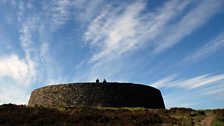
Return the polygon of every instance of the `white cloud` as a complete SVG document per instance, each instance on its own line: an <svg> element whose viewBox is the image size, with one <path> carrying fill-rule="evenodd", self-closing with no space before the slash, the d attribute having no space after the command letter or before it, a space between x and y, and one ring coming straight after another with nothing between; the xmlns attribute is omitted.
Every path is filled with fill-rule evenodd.
<svg viewBox="0 0 224 126"><path fill-rule="evenodd" d="M194 52L192 53L187 57L182 60L188 62L191 61L197 61L209 56L212 54L214 54L214 53L219 51L224 48L224 33L222 33L220 34L213 39L213 40L206 44L201 47Z"/></svg>
<svg viewBox="0 0 224 126"><path fill-rule="evenodd" d="M181 13L192 1L182 1L174 0L165 3L164 5L156 10L147 13L146 6L146 1L138 1L127 4L123 4L119 6L108 5L104 7L103 11L95 18L90 23L86 32L85 31L84 39L86 43L90 45L95 51L91 57L89 61L90 67L86 75L84 71L84 77L86 77L90 80L94 80L98 77L108 78L118 80L119 76L115 75L120 74L123 69L123 67L127 65L127 62L125 60L125 56L131 52L142 47L151 43L152 45L152 40L159 36L163 33L165 29L164 27L175 17L181 14Z"/></svg>
<svg viewBox="0 0 224 126"><path fill-rule="evenodd" d="M191 34L211 19L211 17L219 11L222 5L222 1L215 1L215 2L207 0L203 1L197 1L197 2L190 0L186 1L173 0L169 1L166 1L164 5L160 6L154 10L149 10L146 8L147 4L147 1L137 1L115 6L109 2L106 6L101 6L102 2L95 4L94 3L92 8L98 8L91 11L83 11L83 13L79 13L86 15L90 14L91 19L84 36L85 43L89 44L94 51L90 59L88 72L83 72L84 77L91 78L91 80L95 79L98 76L110 77L114 76L122 70L122 65L126 65L127 62L121 58L131 54L135 50L139 49L144 48L154 49L155 52L161 52L173 46L180 41L185 37ZM81 1L79 0L75 2L80 4L83 10L83 6L88 6L87 9L91 7L91 4L86 4L86 1ZM118 63L116 59L119 59L120 62ZM95 17L91 15L99 15ZM98 12L97 9L102 11Z"/></svg>
<svg viewBox="0 0 224 126"><path fill-rule="evenodd" d="M34 16L39 17L41 17L41 21L40 19L39 22L49 33L57 30L67 22L70 18L71 14L70 9L71 7L70 0L56 0L52 1L40 1L41 3L41 7L37 9L40 9L39 13L34 13Z"/></svg>
<svg viewBox="0 0 224 126"><path fill-rule="evenodd" d="M179 82L177 83L180 83L180 87L183 87L181 86L188 88L196 88L211 84L213 84L220 81L224 81L224 74L221 74L217 75L204 75L195 77L190 79L186 79Z"/></svg>
<svg viewBox="0 0 224 126"><path fill-rule="evenodd" d="M8 56L0 57L0 78L5 76L10 77L16 81L24 85L28 85L34 78L35 72L35 67L33 62L29 60L19 59L20 58L16 55L15 54Z"/></svg>
<svg viewBox="0 0 224 126"><path fill-rule="evenodd" d="M70 15L69 9L70 1L68 0L56 0L55 2L54 0L53 6L50 6L53 8L50 8L50 12L51 11L50 15L52 15L52 21L54 25L54 28L57 28L62 25L69 19ZM48 9L49 9L49 8L45 8Z"/></svg>
<svg viewBox="0 0 224 126"><path fill-rule="evenodd" d="M201 2L197 6L185 15L178 23L173 25L170 29L167 29L167 34L164 35L166 36L162 36L161 35L162 39L159 39L156 47L155 50L156 53L163 51L169 48L178 43L185 37L191 34L197 29L199 28L211 19L213 15L217 13L221 9L222 9L224 2L220 0L221 1L217 1L205 0Z"/></svg>
<svg viewBox="0 0 224 126"><path fill-rule="evenodd" d="M201 87L209 85L220 82L224 82L224 74L208 75L207 73L206 75L202 75L190 78L184 79L186 78L175 79L175 78L171 76L172 77L165 77L165 78L151 84L149 84L149 85L159 88L167 87L168 88L181 88L192 89Z"/></svg>
<svg viewBox="0 0 224 126"><path fill-rule="evenodd" d="M224 97L224 82L220 82L222 83L215 85L217 86L211 87L209 87L206 91L205 90L206 94L210 95L223 96L220 98L224 99L223 95Z"/></svg>
<svg viewBox="0 0 224 126"><path fill-rule="evenodd" d="M135 28L137 28L139 21L136 19L138 15L142 10L144 5L141 3L135 3L127 8L119 17L117 14L112 14L109 18L107 16L105 17L104 17L105 13L102 14L97 18L95 20L91 25L89 31L86 32L86 40L91 42L93 44L97 43L100 44L99 41L104 41L102 48L103 48L101 52L95 55L94 55L92 60L95 61L104 58L109 55L115 53L120 54L127 50L129 48L131 48L132 44L131 42L129 43L126 41L136 36ZM107 21L103 23L101 19L103 19L101 17L106 18L108 18ZM109 14L111 11L109 12L105 12ZM96 38L92 37L96 35Z"/></svg>
<svg viewBox="0 0 224 126"><path fill-rule="evenodd" d="M30 97L30 92L27 92L27 88L29 88L25 86L21 86L22 84L22 83L15 81L4 79L0 78L1 83L3 84L1 84L0 93L1 91L0 96L0 104L12 103L17 104L26 104L28 103L29 95Z"/></svg>
<svg viewBox="0 0 224 126"><path fill-rule="evenodd" d="M174 76L170 76L166 77L151 84L150 85L150 86L160 88L158 87L162 87L166 86L166 83L167 85L170 81L174 80Z"/></svg>
<svg viewBox="0 0 224 126"><path fill-rule="evenodd" d="M60 76L61 71L60 67L55 60L51 55L49 52L51 46L56 43L51 43L53 33L66 23L70 18L72 18L70 10L74 5L73 1L67 0L58 0L54 1L41 1L40 4L42 8L39 8L40 11L32 11L21 24L20 31L20 43L21 47L24 52L24 56L27 61L34 61L33 63L36 68L36 72L40 73L42 74L36 74L36 79L37 77L39 81L44 81L44 83L53 82L62 80ZM32 5L30 0L31 5L27 5L29 8L34 9L37 7Z"/></svg>
<svg viewBox="0 0 224 126"><path fill-rule="evenodd" d="M67 8L66 5L69 4L67 0L63 1L55 1L54 5L53 3L47 3L46 2L45 7L48 5L56 6L55 11L55 12L50 12L53 11L51 10L45 13L53 13L52 14L53 18L47 19L49 18L46 19L41 12L37 14L37 13L30 14L33 16L27 17L27 19L21 24L20 33L20 43L21 47L24 52L24 56L26 60L31 62L32 60L33 65L38 73L43 73L41 74L36 74L35 77L40 81L48 81L48 80L53 78L57 78L56 75L59 71L59 67L57 66L56 68L56 63L50 55L49 52L49 39L52 35L52 31L50 30L55 30L66 22L63 18L64 17L60 17L60 14L63 13L64 9ZM56 21L51 24L53 25L48 25L48 24L51 19ZM55 5L57 3L58 6Z"/></svg>
<svg viewBox="0 0 224 126"><path fill-rule="evenodd" d="M11 55L0 57L0 83L1 81L0 88L0 104L5 103L28 104L27 103L30 93L27 92L32 83L33 81L34 83L36 71L35 68L33 61L32 61L25 59L20 59L17 55L13 54Z"/></svg>
<svg viewBox="0 0 224 126"><path fill-rule="evenodd" d="M120 56L125 53L133 50L136 48L141 47L147 42L149 42L161 33L162 33L164 29L164 25L165 25L172 19L176 16L180 14L180 12L191 2L187 1L185 2L181 2L174 0L167 3L156 11L151 13L143 14L142 13L145 9L146 3L141 1L135 2L127 6L123 6L115 8L111 8L109 7L104 11L97 17L92 21L85 34L85 40L90 43L93 47L97 47L97 51L92 57L91 61L95 61L104 59L109 58L107 59L112 59Z"/></svg>
<svg viewBox="0 0 224 126"><path fill-rule="evenodd" d="M171 76L166 77L150 85L159 88L164 89L163 96L164 100L166 104L166 107L170 108L171 107L198 107L195 109L204 108L208 108L212 107L212 105L206 103L210 103L210 97L216 97L212 100L223 101L223 97L224 85L223 87L224 79L224 74L218 74L214 75L210 74L205 74L207 75L202 75L189 78L179 78ZM168 89L168 92L165 91L165 89Z"/></svg>
<svg viewBox="0 0 224 126"><path fill-rule="evenodd" d="M32 38L30 37L32 37L30 29L31 28L27 25L23 25L21 30L20 33L21 33L20 38L21 45L23 49L27 55L30 53L30 46L32 42Z"/></svg>
<svg viewBox="0 0 224 126"><path fill-rule="evenodd" d="M42 4L43 12L42 17L44 14L44 21L42 22L46 23L46 26L51 28L49 29L52 31L58 30L61 26L63 26L69 20L75 19L79 21L83 21L85 22L92 18L96 13L99 8L96 8L104 1L100 0L95 1L81 0L56 0L54 1L47 1L49 2L43 1Z"/></svg>
<svg viewBox="0 0 224 126"><path fill-rule="evenodd" d="M73 4L76 9L76 11L79 11L74 14L76 14L75 19L76 17L76 20L84 22L87 22L93 19L96 15L97 14L101 11L103 10L104 11L102 8L102 6L108 6L106 5L104 0L96 0L92 1L86 0L77 0L73 1Z"/></svg>

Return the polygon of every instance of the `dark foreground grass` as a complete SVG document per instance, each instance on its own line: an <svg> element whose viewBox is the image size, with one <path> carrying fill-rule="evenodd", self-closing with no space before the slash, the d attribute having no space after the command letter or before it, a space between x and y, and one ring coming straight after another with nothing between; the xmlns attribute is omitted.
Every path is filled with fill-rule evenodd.
<svg viewBox="0 0 224 126"><path fill-rule="evenodd" d="M93 125L100 126L134 126L161 126L159 125L171 126L175 125L179 126L184 125L193 125L196 123L198 123L206 117L207 111L196 111L191 109L181 108L173 108L169 110L161 109L155 109L133 108L107 108L73 107L74 108L68 107L49 108L37 107L29 107L22 105L5 104L0 106L0 126L84 126L95 126ZM218 110L212 110L213 115L214 114L218 116L212 121L218 125L223 123L223 109Z"/></svg>

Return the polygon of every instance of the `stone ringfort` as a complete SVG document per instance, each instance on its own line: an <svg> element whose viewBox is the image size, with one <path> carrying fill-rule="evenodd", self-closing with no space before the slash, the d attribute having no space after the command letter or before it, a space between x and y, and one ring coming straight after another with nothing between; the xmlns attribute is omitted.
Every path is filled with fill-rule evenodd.
<svg viewBox="0 0 224 126"><path fill-rule="evenodd" d="M31 95L28 106L33 106L54 107L58 106L73 107L134 107L157 108L165 108L164 102L160 91L156 88L140 84L126 83L109 82L105 83L97 83L91 82L93 83L73 83L65 84L51 85L34 90Z"/></svg>

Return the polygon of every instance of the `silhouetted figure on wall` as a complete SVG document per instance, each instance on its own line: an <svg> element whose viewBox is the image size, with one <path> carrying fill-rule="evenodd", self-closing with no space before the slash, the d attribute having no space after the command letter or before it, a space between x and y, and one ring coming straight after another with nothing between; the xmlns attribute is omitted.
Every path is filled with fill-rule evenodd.
<svg viewBox="0 0 224 126"><path fill-rule="evenodd" d="M99 79L97 77L96 82L97 83L99 83Z"/></svg>
<svg viewBox="0 0 224 126"><path fill-rule="evenodd" d="M107 83L107 82L104 78L103 83Z"/></svg>

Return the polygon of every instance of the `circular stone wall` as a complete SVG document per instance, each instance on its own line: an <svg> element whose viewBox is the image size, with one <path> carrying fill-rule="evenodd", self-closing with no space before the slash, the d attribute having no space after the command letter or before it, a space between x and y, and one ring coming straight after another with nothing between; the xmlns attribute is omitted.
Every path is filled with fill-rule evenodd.
<svg viewBox="0 0 224 126"><path fill-rule="evenodd" d="M52 85L40 88L33 91L29 101L28 106L35 106L52 107L56 106L77 107L95 107L99 106L104 107L134 107L157 108L165 108L162 96L159 90L155 88L149 86L129 83L71 83L73 84L68 84Z"/></svg>

